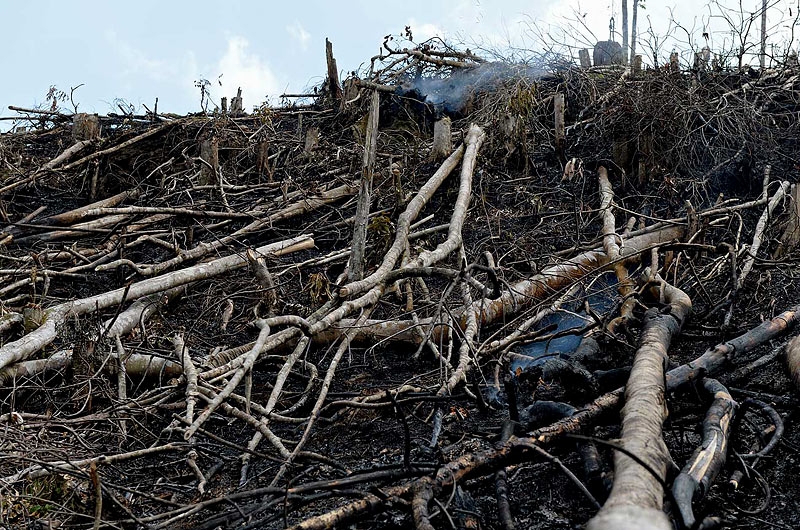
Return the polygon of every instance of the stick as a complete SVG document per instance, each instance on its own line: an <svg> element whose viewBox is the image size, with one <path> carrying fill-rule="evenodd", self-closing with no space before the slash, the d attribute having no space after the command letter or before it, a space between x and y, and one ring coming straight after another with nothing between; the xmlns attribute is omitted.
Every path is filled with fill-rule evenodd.
<svg viewBox="0 0 800 530"><path fill-rule="evenodd" d="M245 257L236 254L201 264L161 276L140 281L129 286L86 298L60 304L46 310L44 322L39 328L21 338L0 347L0 369L12 363L23 360L53 341L57 335L57 327L63 324L69 317L78 316L118 305L128 293L126 300L133 300L192 282L213 277L246 266L247 261ZM256 249L257 253L268 254L286 249L313 246L313 239L308 235L302 235L291 239L266 245Z"/></svg>
<svg viewBox="0 0 800 530"><path fill-rule="evenodd" d="M353 230L352 250L348 272L348 280L352 282L363 278L367 231L367 226L370 207L374 166L376 156L380 98L378 91L373 91L367 125L365 133L365 140L361 179Z"/></svg>

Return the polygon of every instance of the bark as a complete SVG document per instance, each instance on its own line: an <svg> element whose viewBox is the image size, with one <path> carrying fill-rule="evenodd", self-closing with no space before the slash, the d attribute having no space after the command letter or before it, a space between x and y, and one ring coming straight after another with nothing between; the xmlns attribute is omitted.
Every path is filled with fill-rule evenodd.
<svg viewBox="0 0 800 530"><path fill-rule="evenodd" d="M451 123L451 119L445 116L434 123L433 140L433 144L430 156L432 160L437 161L448 157L452 151Z"/></svg>
<svg viewBox="0 0 800 530"><path fill-rule="evenodd" d="M683 291L662 282L661 286L668 306L661 310L655 308L648 310L625 393L625 405L622 411L622 443L625 448L640 458L659 474L661 482L641 465L622 452L616 452L614 456L615 466L614 484L608 499L602 509L587 525L587 530L623 529L671 529L672 525L662 510L664 494L662 484L670 458L662 436L662 425L667 415L665 389L664 368L668 360L668 351L671 341L679 332L691 310L691 301Z"/></svg>
<svg viewBox="0 0 800 530"><path fill-rule="evenodd" d="M695 450L692 456L673 482L672 491L684 525L688 528L694 528L695 519L692 507L692 500L701 498L708 490L719 472L725 465L731 427L736 409L736 403L723 385L714 379L705 378L702 382L703 389L713 399L702 424L703 430L702 444Z"/></svg>
<svg viewBox="0 0 800 530"><path fill-rule="evenodd" d="M621 6L622 16L622 38L623 60L623 64L628 64L629 52L628 24L628 0L622 0Z"/></svg>
<svg viewBox="0 0 800 530"><path fill-rule="evenodd" d="M350 267L348 271L348 280L352 282L363 279L367 232L367 227L371 201L374 168L377 146L380 98L378 91L373 91L365 134L364 154L362 166L361 180L354 222Z"/></svg>
<svg viewBox="0 0 800 530"><path fill-rule="evenodd" d="M797 390L800 391L800 336L796 336L788 343L785 349L785 353L787 366L791 378L794 383Z"/></svg>

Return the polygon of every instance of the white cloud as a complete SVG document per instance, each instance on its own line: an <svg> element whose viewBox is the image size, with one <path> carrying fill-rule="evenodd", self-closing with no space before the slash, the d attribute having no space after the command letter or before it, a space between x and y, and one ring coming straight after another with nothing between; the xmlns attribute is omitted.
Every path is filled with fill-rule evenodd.
<svg viewBox="0 0 800 530"><path fill-rule="evenodd" d="M286 30L289 34L300 46L303 51L307 50L311 36L309 32L301 25L299 21L295 20L291 25L286 26Z"/></svg>
<svg viewBox="0 0 800 530"><path fill-rule="evenodd" d="M261 59L257 54L249 51L249 42L241 36L233 36L228 39L226 52L217 63L217 69L222 75L221 79L223 83L224 91L229 97L235 95L237 87L242 87L245 99L252 102L261 101L268 95L278 95L280 90L278 78L266 62Z"/></svg>
<svg viewBox="0 0 800 530"><path fill-rule="evenodd" d="M424 42L433 37L439 36L440 37L445 37L446 35L445 31L435 24L429 23L420 23L413 18L410 18L407 25L410 26L415 42L419 43Z"/></svg>
<svg viewBox="0 0 800 530"><path fill-rule="evenodd" d="M120 57L120 66L119 75L125 77L130 77L143 76L155 81L163 81L171 77L175 73L175 69L171 64L166 61L149 58L140 50L132 46L128 43L120 39L115 31L109 30L105 32L105 37L107 41Z"/></svg>

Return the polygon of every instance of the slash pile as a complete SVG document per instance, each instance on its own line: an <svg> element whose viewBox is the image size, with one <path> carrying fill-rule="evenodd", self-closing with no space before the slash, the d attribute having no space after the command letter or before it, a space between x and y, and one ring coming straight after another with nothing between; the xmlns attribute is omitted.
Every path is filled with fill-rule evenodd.
<svg viewBox="0 0 800 530"><path fill-rule="evenodd" d="M792 423L800 371L800 343L788 340L798 317L798 109L800 70L690 72L497 63L435 43L400 50L387 41L368 71L339 83L335 65L312 104L254 108L185 116L152 113L97 116L18 108L23 126L0 136L0 333L0 525L16 528L334 528L456 528L664 528L755 524L763 517L787 528L797 526L798 485L793 482L800 434ZM543 345L573 335L577 349L531 358L531 345ZM607 303L595 305L598 284Z"/></svg>

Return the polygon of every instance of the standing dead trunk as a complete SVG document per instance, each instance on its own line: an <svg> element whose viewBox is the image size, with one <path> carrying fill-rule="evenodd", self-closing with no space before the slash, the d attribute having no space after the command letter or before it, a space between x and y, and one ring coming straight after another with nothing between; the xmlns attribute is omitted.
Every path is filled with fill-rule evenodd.
<svg viewBox="0 0 800 530"><path fill-rule="evenodd" d="M350 265L348 273L348 281L353 282L363 278L368 219L370 206L373 175L377 144L378 121L380 98L378 90L373 90L368 121L365 133L365 140L361 182L354 223L352 251Z"/></svg>
<svg viewBox="0 0 800 530"><path fill-rule="evenodd" d="M340 84L337 63L333 55L332 44L326 37L326 56L328 80L328 84L331 95L335 101L340 101L344 95Z"/></svg>
<svg viewBox="0 0 800 530"><path fill-rule="evenodd" d="M761 29L760 52L759 57L760 67L762 70L765 68L766 60L767 18L766 16L767 12L767 0L762 0L761 19Z"/></svg>
<svg viewBox="0 0 800 530"><path fill-rule="evenodd" d="M637 22L638 8L639 0L633 0L633 8L631 25L630 40L630 56L631 66L635 67L636 60L637 28ZM641 68L641 57L639 57L639 68Z"/></svg>
<svg viewBox="0 0 800 530"><path fill-rule="evenodd" d="M269 182L273 182L273 173L269 164L269 140L265 138L256 145L256 171L260 180L266 176Z"/></svg>
<svg viewBox="0 0 800 530"><path fill-rule="evenodd" d="M623 64L628 64L629 50L628 27L628 4L627 0L622 0L621 4L622 18L622 40L623 60Z"/></svg>
<svg viewBox="0 0 800 530"><path fill-rule="evenodd" d="M237 96L233 97L231 100L230 114L235 117L243 114L243 105L242 90L240 86L237 91Z"/></svg>

